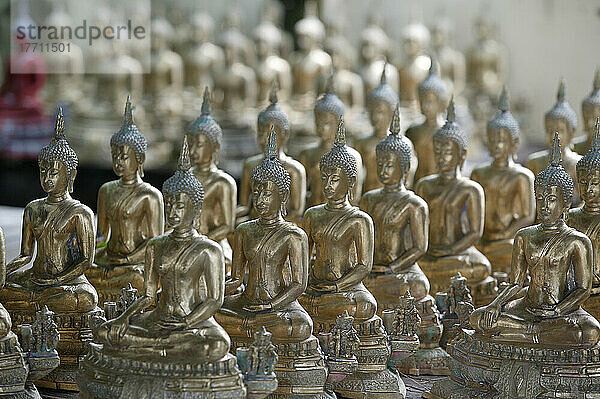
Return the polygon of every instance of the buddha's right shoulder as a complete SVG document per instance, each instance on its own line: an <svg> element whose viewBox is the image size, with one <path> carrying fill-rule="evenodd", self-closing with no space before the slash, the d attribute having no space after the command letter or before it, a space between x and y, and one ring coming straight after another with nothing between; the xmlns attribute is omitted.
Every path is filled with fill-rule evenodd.
<svg viewBox="0 0 600 399"><path fill-rule="evenodd" d="M149 183L145 182L144 181L141 192L152 197L156 199L160 199L161 200L163 199L161 191Z"/></svg>
<svg viewBox="0 0 600 399"><path fill-rule="evenodd" d="M313 206L307 209L304 213L303 219L304 218L311 218L316 214L322 211L323 210L325 205L324 204L320 204L320 205Z"/></svg>
<svg viewBox="0 0 600 399"><path fill-rule="evenodd" d="M25 210L33 210L38 208L44 204L45 198L39 198L41 199L36 199L31 201L25 206Z"/></svg>
<svg viewBox="0 0 600 399"><path fill-rule="evenodd" d="M115 180L107 182L103 184L102 184L99 190L100 192L104 192L105 191L110 190L114 187L118 185L118 180Z"/></svg>
<svg viewBox="0 0 600 399"><path fill-rule="evenodd" d="M253 168L260 163L263 158L263 154L258 154L253 156L249 157L244 160L244 167L247 168Z"/></svg>
<svg viewBox="0 0 600 399"><path fill-rule="evenodd" d="M539 230L539 225L537 224L535 225L529 226L519 229L515 235L515 240L520 239L526 239L530 236L536 234Z"/></svg>
<svg viewBox="0 0 600 399"><path fill-rule="evenodd" d="M543 161L547 159L548 152L546 150L542 150L533 153L529 155L526 165L528 168L530 164L530 163L535 162Z"/></svg>
<svg viewBox="0 0 600 399"><path fill-rule="evenodd" d="M147 245L150 246L161 246L167 239L170 233L164 233L160 235L154 237L149 240Z"/></svg>
<svg viewBox="0 0 600 399"><path fill-rule="evenodd" d="M471 179L475 180L478 179L480 174L484 173L491 168L491 161L489 161L484 163L480 164L473 169L471 173Z"/></svg>
<svg viewBox="0 0 600 399"><path fill-rule="evenodd" d="M435 183L437 180L438 175L436 174L432 174L434 175L429 175L422 178L415 184L415 192L423 188L428 187Z"/></svg>

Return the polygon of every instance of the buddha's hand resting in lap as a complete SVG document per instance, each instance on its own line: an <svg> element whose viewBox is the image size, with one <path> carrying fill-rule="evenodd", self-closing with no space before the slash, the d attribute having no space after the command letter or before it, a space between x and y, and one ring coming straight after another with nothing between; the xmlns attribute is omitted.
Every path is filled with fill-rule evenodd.
<svg viewBox="0 0 600 399"><path fill-rule="evenodd" d="M55 285L59 283L59 282L58 278L52 277L33 277L31 281L34 284L40 286L44 286Z"/></svg>
<svg viewBox="0 0 600 399"><path fill-rule="evenodd" d="M156 322L156 326L158 329L172 331L178 330L182 330L187 328L187 323L182 319L171 319L169 320L159 320Z"/></svg>
<svg viewBox="0 0 600 399"><path fill-rule="evenodd" d="M443 246L439 246L439 247L430 248L429 253L431 255L436 257L440 257L452 255L453 253L451 248Z"/></svg>
<svg viewBox="0 0 600 399"><path fill-rule="evenodd" d="M320 292L335 292L337 291L337 287L335 284L327 283L319 283L312 286L313 290Z"/></svg>
<svg viewBox="0 0 600 399"><path fill-rule="evenodd" d="M493 303L487 306L482 317L481 326L484 330L488 330L492 328L496 324L498 317L500 313L500 306Z"/></svg>
<svg viewBox="0 0 600 399"><path fill-rule="evenodd" d="M107 331L107 339L111 345L117 346L126 333L128 329L129 325L129 317L119 317L109 321L104 325Z"/></svg>
<svg viewBox="0 0 600 399"><path fill-rule="evenodd" d="M554 317L559 315L559 312L555 309L530 309L529 311L533 314L540 317Z"/></svg>
<svg viewBox="0 0 600 399"><path fill-rule="evenodd" d="M250 304L252 305L243 306L243 309L249 312L259 312L272 309L272 305L270 304Z"/></svg>

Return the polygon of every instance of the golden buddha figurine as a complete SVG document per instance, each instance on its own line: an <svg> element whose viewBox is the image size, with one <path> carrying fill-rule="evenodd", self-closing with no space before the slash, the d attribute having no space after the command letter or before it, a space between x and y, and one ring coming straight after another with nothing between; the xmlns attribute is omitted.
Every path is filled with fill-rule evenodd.
<svg viewBox="0 0 600 399"><path fill-rule="evenodd" d="M78 157L66 140L62 109L59 107L51 143L41 149L38 159L41 186L47 194L46 198L31 201L25 208L23 216L22 237L20 254L6 265L7 278L5 287L0 291L0 301L12 315L15 325L32 322L35 318L36 312L46 306L60 317L58 328L64 338L57 347L62 360L62 365L43 380L45 385L61 389L77 389L74 380L79 356L84 353L84 342L90 339L89 320L97 309L98 296L95 289L88 281L84 274L93 262L95 237L94 214L89 208L70 197L77 172ZM33 258L35 248L37 252L31 268L23 269Z"/></svg>
<svg viewBox="0 0 600 399"><path fill-rule="evenodd" d="M221 248L217 243L198 233L195 227L200 219L204 196L202 184L192 174L186 136L184 142L177 170L162 186L167 223L173 230L150 240L146 248L145 277L143 294L119 316L100 325L94 332L95 343L92 343L82 369L79 383L83 398L141 397L162 397L202 392L206 395L215 390L213 384L233 397L244 397L245 391L233 356L229 354L230 340L224 329L218 325L213 316L221 306L224 296L225 265ZM145 309L155 303L156 307L150 311ZM162 294L156 295L160 287ZM99 364L97 358L104 359Z"/></svg>
<svg viewBox="0 0 600 399"><path fill-rule="evenodd" d="M458 336L448 344L448 351L453 358L452 377L435 383L425 398L446 399L464 399L478 397L517 398L522 399L594 396L600 394L600 388L595 384L597 377L593 370L600 366L599 357L600 323L582 308L592 289L593 249L589 237L564 224L571 205L574 187L572 179L561 165L559 135L556 131L550 152L549 166L536 176L534 185L539 224L520 229L515 235L512 255L510 283L490 304L474 311L470 316L470 326L463 327Z"/></svg>
<svg viewBox="0 0 600 399"><path fill-rule="evenodd" d="M284 220L285 203L290 194L291 179L279 157L279 149L277 145L275 127L271 125L267 140L264 160L251 171L252 202L259 218L238 225L234 234L234 253L231 278L226 283L226 295L222 309L215 317L228 333L236 346L248 344L249 339L262 328L267 328L272 335L272 341L279 346L279 361L275 369L280 385L274 394L305 394L322 395L327 375L322 356L319 351L317 338L312 335L313 323L311 318L298 302L298 298L306 289L308 278L308 261L309 257L307 236L301 228ZM247 275L247 282L241 293L235 293L245 281Z"/></svg>
<svg viewBox="0 0 600 399"><path fill-rule="evenodd" d="M240 186L240 199L237 214L240 221L245 217L255 218L259 215L252 204L251 176L253 171L263 160L270 127L274 126L277 135L278 153L278 158L289 175L291 180L290 187L290 193L286 201L286 208L282 215L288 220L295 222L300 220L305 208L306 188L306 171L302 164L285 153L291 129L288 117L278 103L277 83L275 82L272 87L269 99L271 104L259 113L257 123L257 141L263 150L263 153L249 158L244 161Z"/></svg>
<svg viewBox="0 0 600 399"><path fill-rule="evenodd" d="M193 88L196 95L199 95L206 86L213 87L213 83L212 74L224 64L224 54L222 49L212 42L214 27L214 22L211 16L204 12L200 12L193 15L191 19L191 41L189 51L184 55L185 78L185 85Z"/></svg>
<svg viewBox="0 0 600 399"><path fill-rule="evenodd" d="M430 34L426 26L421 23L413 22L404 28L402 34L404 53L404 59L398 64L399 78L399 94L401 105L405 106L416 112L418 109L418 86L421 81L426 78L431 65L432 60L425 52L429 46Z"/></svg>
<svg viewBox="0 0 600 399"><path fill-rule="evenodd" d="M466 63L464 55L459 51L450 46L450 38L452 31L452 27L450 21L446 19L440 19L434 25L431 31L432 47L435 60L439 62L440 66L440 75L454 95L459 96L465 88L466 80Z"/></svg>
<svg viewBox="0 0 600 399"><path fill-rule="evenodd" d="M520 139L520 132L519 125L510 112L506 88L504 88L499 98L498 112L487 124L487 144L492 161L477 167L471 172L471 179L482 186L485 194L485 216L483 236L477 247L490 261L493 272L501 272L510 273L510 269L513 241L514 236L519 229L530 225L534 222L535 214L535 203L533 191L533 185L534 177L530 170L514 162Z"/></svg>
<svg viewBox="0 0 600 399"><path fill-rule="evenodd" d="M142 180L147 146L147 140L138 129L133 120L131 100L128 96L125 108L122 127L112 135L110 143L111 149L113 170L119 179L103 184L99 190L97 203L98 217L95 260L93 266L86 271L86 275L98 292L99 302L114 301L121 295L121 289L131 283L138 291L142 291L144 280L144 259L146 245L150 239L163 233L164 229L164 208L162 194L155 188Z"/></svg>
<svg viewBox="0 0 600 399"><path fill-rule="evenodd" d="M210 94L207 86L204 92L201 114L197 119L188 126L186 134L188 141L193 174L201 183L204 189L203 211L200 215L200 220L197 228L198 232L205 235L212 240L218 242L221 246L227 268L231 267L232 251L226 236L233 232L235 225L237 194L237 186L233 177L218 167L219 157L222 141L222 130L218 123L212 118L210 111Z"/></svg>
<svg viewBox="0 0 600 399"><path fill-rule="evenodd" d="M576 164L582 156L572 151L572 139L574 138L577 122L577 115L566 100L565 87L565 81L561 78L557 94L557 100L555 104L545 115L546 144L549 149L552 143L554 133L558 131L561 141L564 145L561 155L562 163L564 168L571 177L574 182L576 178ZM549 155L548 149L530 154L526 166L536 175L540 173L548 163ZM579 196L577 187L575 187L573 198L573 204L579 204Z"/></svg>
<svg viewBox="0 0 600 399"><path fill-rule="evenodd" d="M291 54L290 63L292 68L293 80L294 107L299 110L310 110L314 103L314 99L318 92L318 86L320 81L324 81L331 72L332 64L332 58L322 48L326 33L324 24L314 15L308 15L295 24L294 29L299 49L298 51Z"/></svg>
<svg viewBox="0 0 600 399"><path fill-rule="evenodd" d="M444 120L443 113L447 106L448 98L448 91L446 85L439 75L436 62L432 62L428 76L419 84L418 89L419 103L421 112L425 117L425 121L419 124L414 125L408 128L406 132L406 137L412 141L418 158L418 166L414 176L415 182L424 177L437 173L436 163L434 157L432 137L436 131L444 125Z"/></svg>
<svg viewBox="0 0 600 399"><path fill-rule="evenodd" d="M494 341L523 343L565 348L592 347L600 340L600 323L580 307L590 295L593 279L593 249L591 241L586 235L567 226L564 220L569 210L574 189L573 181L561 164L559 134L556 132L550 154L548 167L535 177L535 193L539 224L521 229L517 233L514 240L510 285L487 306L476 310L471 317L471 324L475 330L491 335ZM524 287L526 295L513 299ZM525 286L529 275L529 287Z"/></svg>
<svg viewBox="0 0 600 399"><path fill-rule="evenodd" d="M283 41L282 32L274 25L270 23L262 23L254 29L253 35L257 51L257 65L254 67L257 81L257 106L263 106L268 100L271 88L276 81L280 90L278 94L283 103L290 98L292 87L292 74L290 65L286 60L280 57L279 52Z"/></svg>
<svg viewBox="0 0 600 399"><path fill-rule="evenodd" d="M399 86L399 78L397 68L391 64L385 62L391 48L391 40L382 27L383 23L381 16L377 14L372 14L369 18L367 25L361 33L360 49L361 67L360 71L365 87L365 95L371 93L380 83L380 78L385 64L386 81L396 93Z"/></svg>
<svg viewBox="0 0 600 399"><path fill-rule="evenodd" d="M394 111L398 104L398 97L391 87L387 82L386 75L384 67L381 77L380 85L368 95L367 102L367 108L370 121L373 127L373 133L369 136L359 139L355 141L355 146L361 156L366 169L366 173L363 191L368 191L382 187L378 174L375 146L388 135L388 127L392 126L392 118ZM411 161L405 179L405 183L407 187L412 187L415 173L417 169L418 161L411 141L401 135L399 136L411 149ZM399 123L393 126L400 132L400 125Z"/></svg>
<svg viewBox="0 0 600 399"><path fill-rule="evenodd" d="M425 177L418 181L415 187L415 193L426 201L429 207L430 220L429 247L426 255L418 262L429 279L433 292L443 291L446 283L452 276L459 272L468 279L468 284L473 294L475 303L484 303L489 300L495 288L494 280L491 276L491 267L487 258L474 247L482 236L484 220L484 192L479 184L462 175L461 170L466 156L467 141L462 129L455 121L454 100L450 99L446 123L433 136L434 157L438 172L437 174Z"/></svg>
<svg viewBox="0 0 600 399"><path fill-rule="evenodd" d="M401 297L405 295L409 289L415 300L421 317L417 330L423 350L415 356L415 365L421 373L444 373L437 364L446 362L447 354L440 349L438 343L441 331L434 300L429 294L429 281L416 262L427 252L429 228L428 207L424 200L405 187L406 177L410 169L411 157L411 148L399 132L400 118L397 106L390 128L391 134L379 142L376 147L378 176L384 187L375 189L364 194L359 207L373 218L374 228L374 245L373 268L370 275L365 281L365 285L374 295L378 304L378 314L381 315L383 311L398 308ZM438 329L437 334L431 334L432 329Z"/></svg>
<svg viewBox="0 0 600 399"><path fill-rule="evenodd" d="M332 59L332 63L334 70L334 84L337 94L340 99L347 107L346 115L356 119L360 118L359 114L363 113L365 95L364 97L364 88L363 81L360 75L352 71L354 55L352 46L342 34L339 34L327 42L326 48Z"/></svg>
<svg viewBox="0 0 600 399"><path fill-rule="evenodd" d="M345 108L343 104L334 92L333 79L333 75L331 75L328 80L325 93L317 99L314 109L316 132L320 140L316 146L310 147L301 152L299 156L300 162L304 165L307 176L307 185L310 190L307 196L307 207L321 204L325 201L325 197L322 187L322 178L320 170L320 159L334 143L339 119L343 116ZM362 158L359 152L350 147L346 147L348 153L352 155L357 165L357 175L352 187L349 199L352 204L358 204L362 191L362 187L364 178Z"/></svg>
<svg viewBox="0 0 600 399"><path fill-rule="evenodd" d="M405 387L397 375L391 373L386 366L390 355L381 318L376 315L377 302L363 283L371 271L373 263L373 221L368 214L351 205L349 198L356 183L358 168L356 160L345 145L345 130L341 116L333 147L321 157L319 165L321 173L322 189L326 198L326 203L308 208L304 215L301 225L308 235L309 254L316 253L310 264L308 288L300 298L300 303L310 314L317 327L317 331L327 333L342 313L352 316L361 341L357 354L358 366L357 371L334 386L335 392L345 397L404 397ZM387 393L381 396L381 386L386 386Z"/></svg>
<svg viewBox="0 0 600 399"><path fill-rule="evenodd" d="M594 254L593 255L592 287L590 296L583 305L585 309L593 315L596 319L600 319L600 221L600 117L598 117L595 126L590 149L578 162L576 167L577 173L577 182L583 203L580 207L570 210L567 224L572 227L585 234L591 240Z"/></svg>
<svg viewBox="0 0 600 399"><path fill-rule="evenodd" d="M583 156L591 147L592 138L594 133L593 129L596 118L600 117L600 66L596 71L592 90L588 96L582 101L583 128L585 135L577 137L573 140L575 152Z"/></svg>

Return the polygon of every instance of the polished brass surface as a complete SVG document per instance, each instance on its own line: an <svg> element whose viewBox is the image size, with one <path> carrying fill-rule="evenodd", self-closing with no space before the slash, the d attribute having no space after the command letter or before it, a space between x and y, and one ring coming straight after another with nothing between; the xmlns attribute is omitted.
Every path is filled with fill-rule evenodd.
<svg viewBox="0 0 600 399"><path fill-rule="evenodd" d="M53 137L50 143L41 150L38 160L41 186L47 194L46 198L31 201L25 208L23 216L22 237L20 254L6 265L6 284L0 293L0 300L13 317L14 325L34 322L36 312L46 306L60 317L58 328L63 337L58 346L58 351L62 359L60 368L43 378L46 385L67 389L77 390L74 380L78 359L83 353L84 342L89 341L89 325L86 321L97 308L98 295L83 273L92 265L94 257L95 226L93 211L70 196L77 171L77 156L66 140L62 108L58 109ZM33 258L33 266L28 269L24 268ZM34 259L34 247L37 251Z"/></svg>
<svg viewBox="0 0 600 399"><path fill-rule="evenodd" d="M302 226L308 236L309 253L316 253L310 265L308 287L299 302L310 314L317 327L317 331L327 333L336 322L337 316L345 312L354 318L360 341L357 357L357 370L334 386L334 390L345 397L405 397L405 387L401 380L386 368L390 352L381 318L376 315L377 303L374 297L366 288L363 282L371 271L373 263L373 221L369 215L350 204L348 197L356 183L358 169L356 159L345 145L345 130L341 117L333 146L320 160L321 186L327 202L310 208L304 214Z"/></svg>
<svg viewBox="0 0 600 399"><path fill-rule="evenodd" d="M318 144L301 152L299 156L299 161L304 165L307 176L307 185L309 189L306 204L307 207L323 204L326 200L323 190L321 173L319 165L322 157L334 143L339 119L343 116L344 110L344 105L337 96L334 91L333 82L333 76L330 75L325 93L317 100L314 111L315 117L316 133L320 140ZM346 150L353 158L357 166L357 176L351 188L349 199L350 203L356 205L360 200L364 178L363 164L361 154L353 148L345 146Z"/></svg>
<svg viewBox="0 0 600 399"><path fill-rule="evenodd" d="M263 160L252 172L250 182L252 189L252 202L258 218L241 224L235 229L233 249L232 276L226 283L226 295L223 307L215 317L229 334L236 346L247 344L250 338L265 327L272 336L272 340L278 347L280 360L275 368L278 377L279 385L275 394L285 396L307 394L322 396L327 374L317 340L312 334L313 324L310 316L297 301L306 288L308 280L308 239L303 230L283 218L285 203L291 191L290 177L279 157L279 148L277 144L275 127L271 124ZM246 280L242 292L235 293Z"/></svg>
<svg viewBox="0 0 600 399"><path fill-rule="evenodd" d="M410 139L414 146L418 160L418 164L414 178L415 183L422 178L436 173L437 172L433 149L433 142L432 138L435 132L444 125L444 118L443 113L447 106L449 92L446 83L440 78L435 60L431 65L428 76L418 84L418 93L420 109L425 118L423 122L409 127L406 132L406 137Z"/></svg>
<svg viewBox="0 0 600 399"><path fill-rule="evenodd" d="M188 126L186 133L192 166L192 172L202 185L204 190L203 210L200 215L199 223L196 227L199 233L204 234L210 239L219 243L222 249L227 270L231 268L232 251L227 236L232 233L235 226L235 221L237 197L237 186L235 180L226 172L218 167L221 147L223 137L221 128L211 115L210 106L210 94L207 86L204 93L201 115Z"/></svg>
<svg viewBox="0 0 600 399"><path fill-rule="evenodd" d="M544 115L545 129L546 146L550 149L555 132L558 132L562 146L561 153L562 165L574 182L577 178L576 171L576 164L582 156L572 151L572 144L577 124L577 116L566 100L566 84L563 78L560 82L557 94L557 100L553 107ZM539 174L549 163L549 150L543 150L529 155L526 165L535 175ZM580 202L578 191L578 187L576 185L573 198L574 206Z"/></svg>
<svg viewBox="0 0 600 399"><path fill-rule="evenodd" d="M367 109L373 130L372 134L364 138L356 140L354 146L360 154L363 161L366 172L365 179L363 186L363 193L383 186L378 177L376 154L375 149L376 145L388 135L389 129L394 115L394 111L398 104L398 97L387 81L385 71L382 72L380 85L371 92L369 94L367 98ZM401 134L402 139L411 147L411 163L405 177L405 184L409 187L413 186L414 177L418 166L417 156L413 147L413 142L404 138ZM398 121L396 128L400 134L400 125Z"/></svg>
<svg viewBox="0 0 600 399"><path fill-rule="evenodd" d="M600 179L600 116L596 121L590 149L577 164L577 182L583 203L580 207L570 210L567 224L572 227L583 233L591 240L593 249L593 262L592 285L590 296L583 305L584 309L591 313L596 319L600 319L600 193L599 189Z"/></svg>
<svg viewBox="0 0 600 399"><path fill-rule="evenodd" d="M239 222L249 218L255 218L259 216L252 203L251 176L253 170L263 161L269 130L273 126L277 136L277 148L278 158L289 175L290 181L290 191L286 203L285 219L294 222L299 222L305 209L306 193L306 172L304 166L298 161L286 154L287 143L290 137L291 127L288 117L278 104L278 87L276 82L271 89L269 106L259 113L257 124L257 140L264 153L249 158L244 161L240 186L240 200L237 212Z"/></svg>
<svg viewBox="0 0 600 399"><path fill-rule="evenodd" d="M415 193L426 201L429 207L430 222L429 235L429 246L426 254L420 259L419 264L429 279L433 292L442 291L450 277L459 272L467 278L476 303L487 303L495 295L495 282L491 276L490 264L487 258L474 247L482 236L484 219L484 195L482 187L477 183L462 175L461 171L466 155L466 139L461 128L455 121L454 104L452 99L449 106L446 124L433 135L434 158L437 166L438 174L425 177L418 181L415 187Z"/></svg>
<svg viewBox="0 0 600 399"><path fill-rule="evenodd" d="M145 137L139 132L133 120L131 100L128 96L123 119L123 126L111 138L112 168L119 179L103 184L98 193L98 221L94 264L86 271L86 275L98 292L100 305L106 301L114 301L120 296L122 288L130 284L141 291L143 287L143 278L145 248L150 239L164 232L164 208L162 195L159 190L142 180L147 144Z"/></svg>
<svg viewBox="0 0 600 399"><path fill-rule="evenodd" d="M199 390L208 395L227 394L231 397L244 397L245 391L234 358L229 354L230 340L226 332L215 320L213 316L221 306L224 295L225 266L221 246L195 230L200 218L204 194L202 185L191 171L191 164L186 137L184 141L177 171L162 185L167 223L173 230L150 240L146 249L144 289L141 296L116 318L104 323L94 330L95 343L91 345L78 382L85 397L103 398L137 396L151 397L168 396L175 389L180 392L192 392ZM114 382L107 379L113 373L124 377ZM145 310L155 302L157 306L151 310ZM156 295L160 287L162 294Z"/></svg>
<svg viewBox="0 0 600 399"><path fill-rule="evenodd" d="M514 161L520 140L519 125L510 112L506 89L503 89L499 102L497 114L487 123L487 144L492 161L477 167L471 172L471 179L482 186L485 194L485 218L483 235L477 247L490 261L493 271L510 273L513 238L518 230L533 223L535 215L535 203L533 191L534 176L532 172Z"/></svg>

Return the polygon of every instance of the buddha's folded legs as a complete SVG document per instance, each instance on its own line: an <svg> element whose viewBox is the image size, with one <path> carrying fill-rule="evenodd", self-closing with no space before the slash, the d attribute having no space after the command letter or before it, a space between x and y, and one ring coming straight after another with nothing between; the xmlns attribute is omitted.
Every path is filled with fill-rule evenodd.
<svg viewBox="0 0 600 399"><path fill-rule="evenodd" d="M314 290L309 290L299 298L300 303L313 318L317 318L323 320L329 320L334 322L338 316L347 311L349 315L354 317L356 322L361 322L369 319L374 316L377 309L377 302L371 293L366 289L361 282L352 288L343 292L317 294Z"/></svg>
<svg viewBox="0 0 600 399"><path fill-rule="evenodd" d="M313 323L311 318L307 312L303 309L297 301L292 302L289 306L284 309L279 309L275 311L249 312L242 309L244 302L240 295L234 295L226 298L223 306L219 312L215 314L215 318L219 324L223 326L231 337L235 339L252 339L254 332L258 331L264 326L272 335L272 340L274 343L283 342L300 342L306 340L312 335L313 327Z"/></svg>
<svg viewBox="0 0 600 399"><path fill-rule="evenodd" d="M97 290L100 297L106 300L115 300L122 294L122 289L128 287L129 283L140 292L143 288L144 280L144 265L122 265L111 267L107 267L103 265L95 265L86 271L86 276Z"/></svg>
<svg viewBox="0 0 600 399"><path fill-rule="evenodd" d="M83 275L65 284L44 287L42 286L35 286L31 281L31 273L18 276L18 278L12 279L0 293L0 300L9 309L17 311L20 310L28 310L32 311L39 310L45 305L51 310L55 312L79 312L83 313L88 312L94 309L98 302L98 297L95 289L87 280ZM26 284L21 284L25 278L29 279Z"/></svg>
<svg viewBox="0 0 600 399"><path fill-rule="evenodd" d="M437 281L441 275L448 277L442 280L446 285L449 278L459 272L467 279L470 285L480 282L487 278L491 273L491 266L489 260L480 252L475 247L471 247L460 254L440 257L435 257L426 255L419 260L419 264L424 272L428 277L430 281Z"/></svg>
<svg viewBox="0 0 600 399"><path fill-rule="evenodd" d="M369 277L363 281L367 289L375 296L380 312L387 305L394 305L398 303L399 297L406 294L408 288L412 296L419 300L428 295L430 287L429 281L422 271L415 265L397 274L371 273ZM407 283L403 282L405 278Z"/></svg>
<svg viewBox="0 0 600 399"><path fill-rule="evenodd" d="M600 323L583 309L579 308L565 315L546 317L537 316L528 310L528 302L526 297L511 301L499 316L493 328L485 331L482 326L482 318L486 307L477 309L471 316L471 325L479 331L484 331L502 341L542 344L542 345L572 347L592 347L600 340Z"/></svg>

